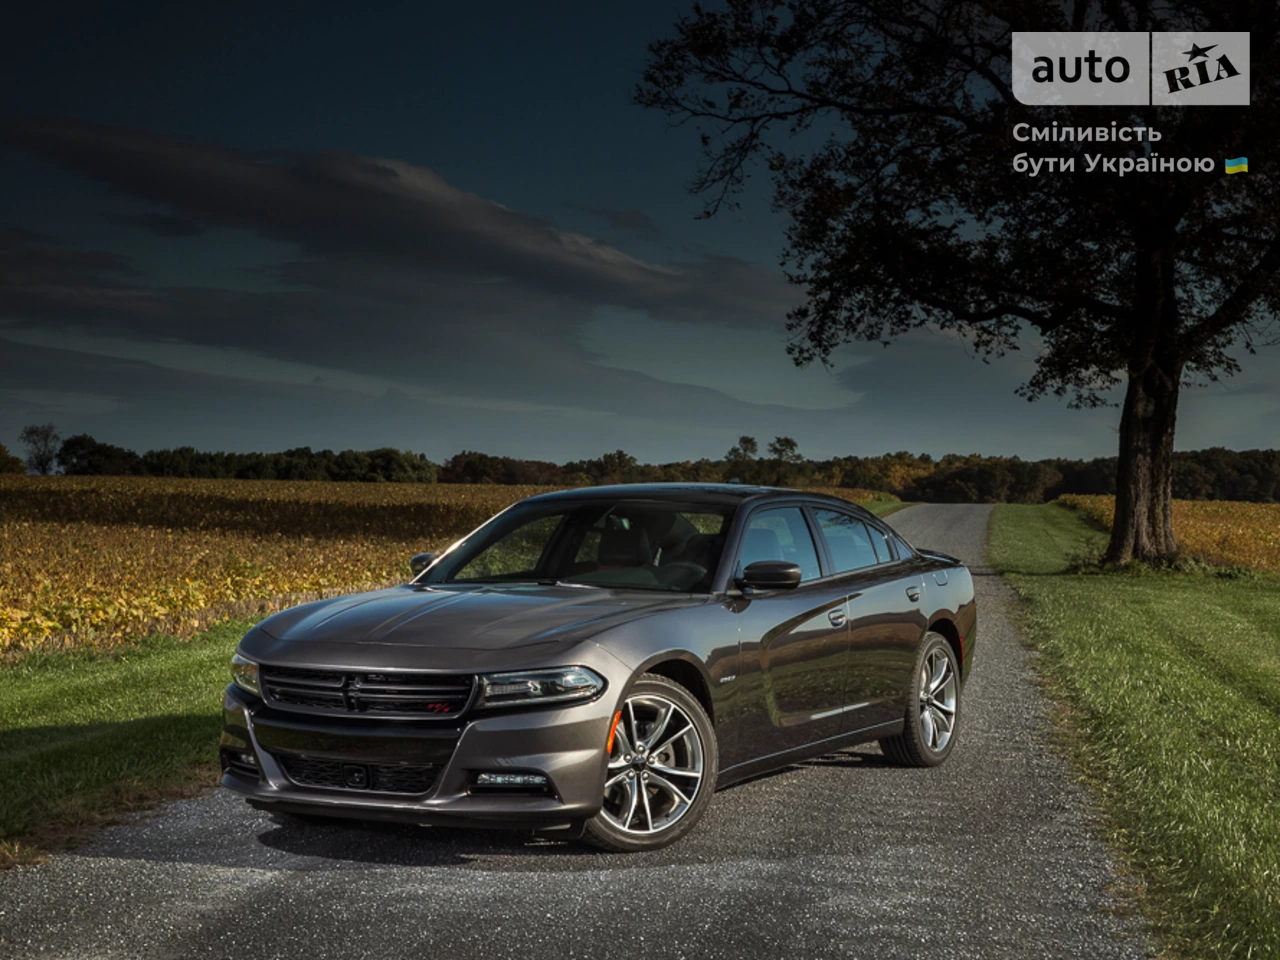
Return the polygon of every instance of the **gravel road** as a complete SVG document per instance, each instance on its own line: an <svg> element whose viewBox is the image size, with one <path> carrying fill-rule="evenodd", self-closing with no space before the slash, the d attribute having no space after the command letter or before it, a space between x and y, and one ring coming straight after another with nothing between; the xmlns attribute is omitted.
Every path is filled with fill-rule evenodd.
<svg viewBox="0 0 1280 960"><path fill-rule="evenodd" d="M964 693L960 739L946 766L929 772L888 767L874 745L804 763L721 792L698 829L675 847L651 855L615 856L511 834L390 826L283 827L223 792L173 804L148 820L104 830L91 844L43 865L0 872L0 958L306 958L643 957L952 958L1133 958L1147 955L1141 926L1112 891L1113 868L1092 829L1085 799L1044 739L1045 705L1032 683L1028 658L1009 623L1010 589L982 565L990 507L921 505L890 518L911 542L957 554L974 567L982 619L975 672Z"/></svg>

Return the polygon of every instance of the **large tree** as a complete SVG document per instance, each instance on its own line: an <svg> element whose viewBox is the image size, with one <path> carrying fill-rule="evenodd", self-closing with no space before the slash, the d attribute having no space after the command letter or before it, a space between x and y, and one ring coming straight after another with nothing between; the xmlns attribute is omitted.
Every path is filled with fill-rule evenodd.
<svg viewBox="0 0 1280 960"><path fill-rule="evenodd" d="M1236 372L1238 352L1263 342L1280 294L1280 223L1277 7L1273 1L915 0L728 0L720 10L696 8L676 23L673 37L653 42L637 102L702 126L705 161L692 187L705 196L707 216L731 203L759 160L773 177L776 205L790 217L783 260L788 277L807 291L806 303L789 315L795 361L825 360L838 345L854 340L887 342L926 324L963 333L986 358L1032 342L1039 366L1021 391L1029 400L1054 393L1081 407L1105 404L1123 384L1116 512L1108 560L1156 560L1176 551L1171 519L1172 457L1179 388ZM1193 31L1251 31L1251 107L1026 107L1015 98L1009 78L1013 30ZM1143 126L1159 131L1160 141L1022 142L1012 136L1016 124L1045 128ZM1162 158L1214 158L1213 172L1088 173L1085 156L1151 159L1152 150ZM1075 172L1017 173L1012 164L1018 152L1032 159L1075 158ZM1253 156L1249 173L1225 177L1222 159Z"/></svg>
<svg viewBox="0 0 1280 960"><path fill-rule="evenodd" d="M61 439L53 423L42 425L34 424L24 427L19 437L20 442L27 448L28 454L26 462L29 469L41 475L47 475L53 472Z"/></svg>

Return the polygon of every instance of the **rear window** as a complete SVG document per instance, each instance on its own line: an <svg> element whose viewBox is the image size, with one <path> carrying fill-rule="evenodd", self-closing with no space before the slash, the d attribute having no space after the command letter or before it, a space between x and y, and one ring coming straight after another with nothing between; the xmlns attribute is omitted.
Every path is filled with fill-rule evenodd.
<svg viewBox="0 0 1280 960"><path fill-rule="evenodd" d="M866 524L851 515L829 510L816 510L816 515L822 535L826 543L833 562L833 573L841 573L872 566L882 561L878 555ZM880 535L880 550L887 559L888 547Z"/></svg>

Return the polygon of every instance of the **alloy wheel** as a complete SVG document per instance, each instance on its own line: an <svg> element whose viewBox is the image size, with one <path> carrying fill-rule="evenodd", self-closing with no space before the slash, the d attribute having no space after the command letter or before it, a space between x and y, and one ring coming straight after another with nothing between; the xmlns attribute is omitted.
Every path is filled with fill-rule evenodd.
<svg viewBox="0 0 1280 960"><path fill-rule="evenodd" d="M615 827L633 835L653 835L669 829L688 812L701 788L704 774L704 747L697 726L683 708L668 698L651 694L640 694L627 699L621 709L621 716L614 733L612 749L609 756L602 813Z"/></svg>
<svg viewBox="0 0 1280 960"><path fill-rule="evenodd" d="M953 661L946 650L940 647L930 652L922 666L919 689L921 727L925 746L930 750L937 752L945 749L953 734L956 713L958 685Z"/></svg>

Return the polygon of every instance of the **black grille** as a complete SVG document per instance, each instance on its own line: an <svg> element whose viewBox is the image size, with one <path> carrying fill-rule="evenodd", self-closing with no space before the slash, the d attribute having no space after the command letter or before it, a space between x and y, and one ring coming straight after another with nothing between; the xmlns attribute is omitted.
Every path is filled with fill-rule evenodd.
<svg viewBox="0 0 1280 960"><path fill-rule="evenodd" d="M299 754L277 754L276 758L291 781L301 786L369 792L419 794L427 792L434 784L439 767L429 764L385 763L381 764L356 764L345 761ZM353 767L365 772L359 778L352 778ZM352 786L353 779L368 785Z"/></svg>
<svg viewBox="0 0 1280 960"><path fill-rule="evenodd" d="M415 673L347 672L264 666L260 667L260 682L268 702L284 708L310 712L356 714L387 717L450 718L461 714L470 702L474 684L474 676Z"/></svg>

